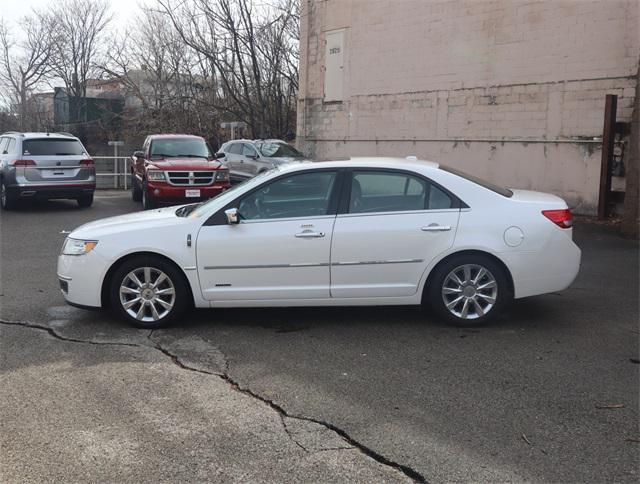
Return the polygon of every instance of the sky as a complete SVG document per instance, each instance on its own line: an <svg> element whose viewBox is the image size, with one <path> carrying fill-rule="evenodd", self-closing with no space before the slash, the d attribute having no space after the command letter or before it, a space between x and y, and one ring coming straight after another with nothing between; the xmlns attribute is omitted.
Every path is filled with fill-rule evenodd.
<svg viewBox="0 0 640 484"><path fill-rule="evenodd" d="M34 8L39 9L44 9L53 2L50 0L0 0L1 7L0 10L0 16L11 26L12 30L16 28L16 24L18 20ZM120 24L126 24L130 18L136 14L139 10L139 0L110 0L111 9L115 16L116 22Z"/></svg>

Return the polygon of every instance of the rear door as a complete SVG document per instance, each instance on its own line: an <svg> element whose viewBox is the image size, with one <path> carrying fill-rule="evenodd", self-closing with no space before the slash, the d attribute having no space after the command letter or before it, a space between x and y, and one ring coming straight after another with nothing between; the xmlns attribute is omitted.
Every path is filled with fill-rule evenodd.
<svg viewBox="0 0 640 484"><path fill-rule="evenodd" d="M42 137L44 138L30 138L22 139L21 153L17 153L21 159L32 160L36 165L24 167L24 176L27 182L47 184L54 182L62 182L95 181L95 167L82 161L90 159L88 154L79 140L70 138Z"/></svg>
<svg viewBox="0 0 640 484"><path fill-rule="evenodd" d="M416 293L423 272L432 259L453 245L460 212L458 199L441 187L417 174L396 170L363 169L351 171L349 192L335 222L331 254L331 296L335 298L388 297L410 296Z"/></svg>

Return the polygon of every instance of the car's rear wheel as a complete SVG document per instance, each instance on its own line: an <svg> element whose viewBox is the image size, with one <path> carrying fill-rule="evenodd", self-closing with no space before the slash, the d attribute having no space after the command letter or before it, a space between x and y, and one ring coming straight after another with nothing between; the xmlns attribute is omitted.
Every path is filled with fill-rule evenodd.
<svg viewBox="0 0 640 484"><path fill-rule="evenodd" d="M136 177L133 174L131 177L131 187L132 193L131 191L132 199L133 201L140 202L142 199L142 191L140 186L137 181Z"/></svg>
<svg viewBox="0 0 640 484"><path fill-rule="evenodd" d="M500 265L489 257L481 255L468 254L455 257L446 261L437 268L429 283L429 301L434 310L446 321L450 324L461 326L480 326L495 317L512 297L508 276Z"/></svg>
<svg viewBox="0 0 640 484"><path fill-rule="evenodd" d="M12 210L16 208L18 203L17 198L9 194L3 179L0 183L0 205L3 210Z"/></svg>
<svg viewBox="0 0 640 484"><path fill-rule="evenodd" d="M158 257L148 256L142 256L127 260L115 270L111 281L110 292L111 303L114 310L130 323L137 327L150 329L163 327L171 323L186 309L189 293L186 286L187 282L184 277L174 265Z"/></svg>
<svg viewBox="0 0 640 484"><path fill-rule="evenodd" d="M83 208L86 208L91 206L93 202L94 198L94 197L93 193L89 195L84 195L76 199L79 206Z"/></svg>
<svg viewBox="0 0 640 484"><path fill-rule="evenodd" d="M143 182L142 195L142 199L143 209L145 210L149 210L155 208L156 206L155 202L149 198L148 191L148 187L146 183L147 182Z"/></svg>

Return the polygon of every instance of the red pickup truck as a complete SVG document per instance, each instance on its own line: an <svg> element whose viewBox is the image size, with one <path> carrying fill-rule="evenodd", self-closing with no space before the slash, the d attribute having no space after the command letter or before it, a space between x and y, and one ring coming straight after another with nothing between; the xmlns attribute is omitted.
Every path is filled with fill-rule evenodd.
<svg viewBox="0 0 640 484"><path fill-rule="evenodd" d="M201 201L218 195L230 186L229 170L216 159L225 155L216 156L206 141L198 136L171 134L149 135L145 141L142 149L133 153L131 163L132 185L132 197L134 201L142 201L144 209L150 209L160 205L171 205Z"/></svg>

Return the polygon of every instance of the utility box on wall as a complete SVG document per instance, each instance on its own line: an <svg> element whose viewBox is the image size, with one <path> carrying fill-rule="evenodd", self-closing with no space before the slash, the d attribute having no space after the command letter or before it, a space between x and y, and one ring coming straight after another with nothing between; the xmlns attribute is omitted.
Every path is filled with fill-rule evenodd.
<svg viewBox="0 0 640 484"><path fill-rule="evenodd" d="M325 33L326 44L325 51L325 68L324 91L324 102L335 102L343 100L343 89L344 77L343 73L344 49L344 29L329 31Z"/></svg>

